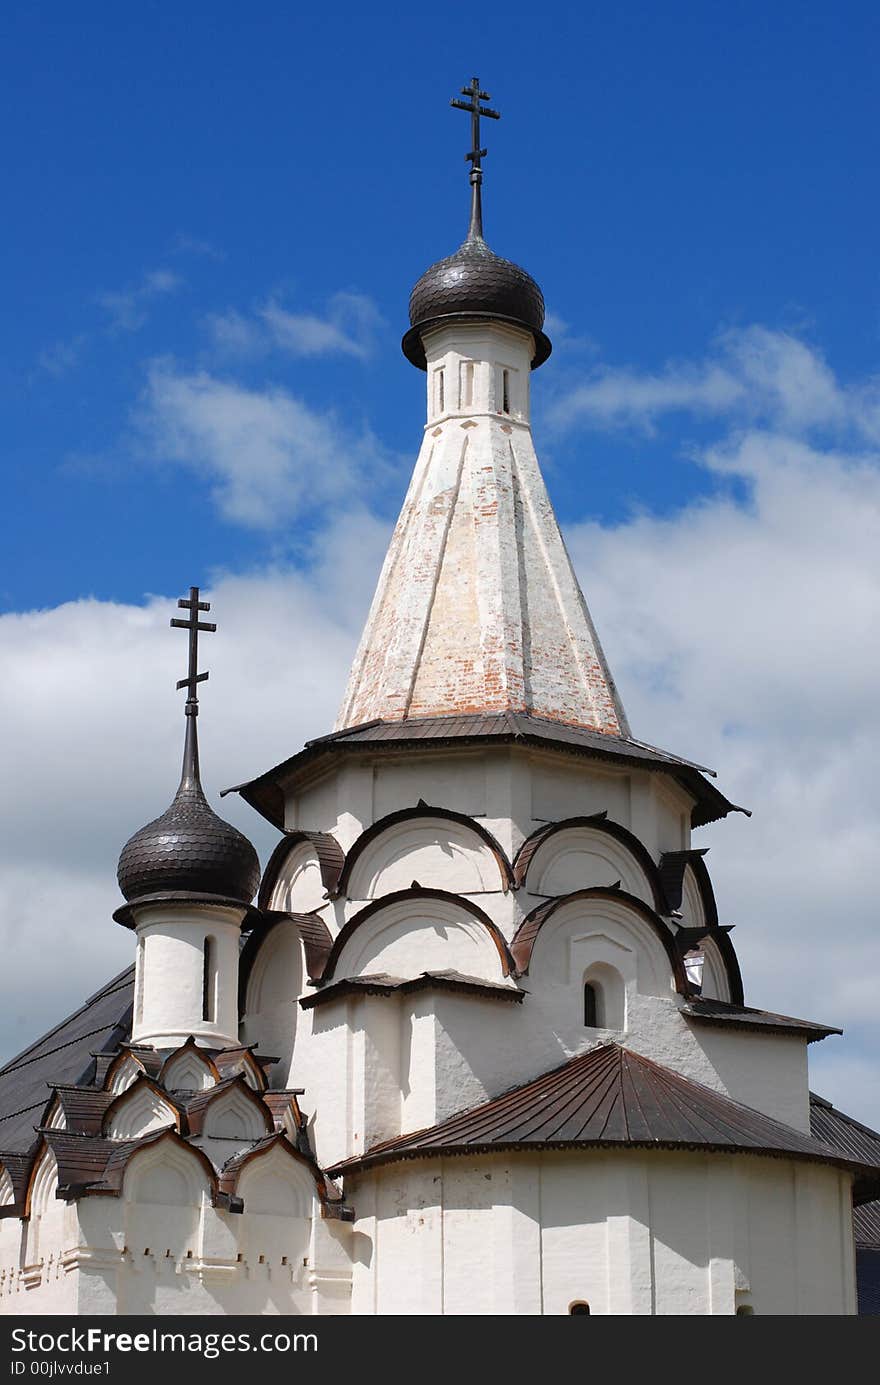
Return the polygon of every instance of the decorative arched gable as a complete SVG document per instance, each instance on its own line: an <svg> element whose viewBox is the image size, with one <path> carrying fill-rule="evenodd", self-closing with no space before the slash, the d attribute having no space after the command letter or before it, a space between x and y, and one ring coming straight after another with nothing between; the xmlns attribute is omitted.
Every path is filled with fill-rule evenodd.
<svg viewBox="0 0 880 1385"><path fill-rule="evenodd" d="M736 953L728 932L719 925L717 906L709 873L704 858L708 849L703 848L663 854L660 869L670 906L678 911L682 928L705 931L696 946L703 955L703 993L706 997L728 1000L735 1004L744 1004L743 982Z"/></svg>
<svg viewBox="0 0 880 1385"><path fill-rule="evenodd" d="M265 869L258 897L258 907L262 910L277 910L293 913L307 913L321 906L327 899L336 897L339 878L346 857L339 843L328 833L297 830L286 834L273 851Z"/></svg>
<svg viewBox="0 0 880 1385"><path fill-rule="evenodd" d="M205 1090L215 1085L221 1078L216 1066L207 1053L196 1045L194 1038L190 1036L178 1049L169 1056L163 1065L159 1077L160 1084L167 1090L194 1091Z"/></svg>
<svg viewBox="0 0 880 1385"><path fill-rule="evenodd" d="M658 941L666 959L675 990L684 995L691 993L681 954L675 943L673 935L656 912L642 900L621 890L602 888L588 888L546 902L538 906L520 925L511 945L511 950L519 975L528 972L540 933L563 911L570 913L571 906L579 904L604 904L638 920L643 926L647 925L648 934ZM601 927L601 915L597 915L597 922Z"/></svg>
<svg viewBox="0 0 880 1385"><path fill-rule="evenodd" d="M236 1194L242 1198L246 1212L293 1218L311 1218L319 1195L313 1172L306 1160L282 1140L276 1140L259 1151L240 1168L236 1181Z"/></svg>
<svg viewBox="0 0 880 1385"><path fill-rule="evenodd" d="M216 1088L191 1102L188 1108L190 1132L207 1137L245 1139L251 1141L262 1139L274 1129L271 1112L240 1076L221 1088Z"/></svg>
<svg viewBox="0 0 880 1385"><path fill-rule="evenodd" d="M618 879L627 892L641 898L659 913L668 912L658 869L648 851L635 835L622 825L608 820L606 811L586 816L574 817L542 825L523 842L514 860L513 871L517 888L526 885L532 893L556 896L578 889L611 885ZM582 857L583 879L577 880L578 856ZM554 881L553 872L558 876L569 877ZM602 879L589 876L604 875Z"/></svg>
<svg viewBox="0 0 880 1385"><path fill-rule="evenodd" d="M283 913L269 917L257 936L252 935L243 951L240 966L240 1010L252 1016L282 1003L295 1001L302 991L304 980L304 949L301 931L295 918Z"/></svg>
<svg viewBox="0 0 880 1385"><path fill-rule="evenodd" d="M301 953L305 960L305 972L312 981L321 978L333 943L333 938L323 918L317 913L302 915L270 911L247 939L240 958L239 985L239 1010L242 1015L254 1013L265 1007L262 995L263 980L271 972L270 961L273 954L281 954L283 968L299 988L288 995L286 984L282 989L274 978L270 990L293 1001L301 994L303 969L299 957ZM279 1003L270 999L268 1004Z"/></svg>
<svg viewBox="0 0 880 1385"><path fill-rule="evenodd" d="M312 1199L316 1197L322 1202L328 1201L328 1186L324 1176L310 1157L294 1147L283 1132L275 1132L257 1145L229 1159L221 1171L219 1185L225 1196L237 1196L244 1200L250 1189L251 1195L262 1180L280 1178L294 1181L299 1191L299 1206L309 1208L300 1215L311 1215ZM245 1202L244 1210L262 1210Z"/></svg>
<svg viewBox="0 0 880 1385"><path fill-rule="evenodd" d="M50 1102L49 1108L41 1123L42 1128L57 1130L65 1130L67 1126L67 1120L62 1102L56 1092Z"/></svg>
<svg viewBox="0 0 880 1385"><path fill-rule="evenodd" d="M197 1207L204 1195L212 1199L216 1181L212 1165L201 1152L187 1143L174 1131L163 1131L150 1141L119 1153L125 1162L121 1185L123 1196L131 1202L153 1204L163 1207Z"/></svg>
<svg viewBox="0 0 880 1385"><path fill-rule="evenodd" d="M26 1215L35 1218L45 1214L58 1187L58 1167L56 1157L52 1149L46 1143L35 1159L29 1179L26 1197Z"/></svg>
<svg viewBox="0 0 880 1385"><path fill-rule="evenodd" d="M0 1208L9 1206L15 1202L15 1190L12 1176L4 1164L0 1163Z"/></svg>
<svg viewBox="0 0 880 1385"><path fill-rule="evenodd" d="M421 801L416 806L387 815L368 827L354 843L347 854L337 887L338 894L354 899L369 899L397 892L415 878L460 895L500 890L507 892L513 885L513 871L501 845L482 823L472 817L443 808L432 807Z"/></svg>
<svg viewBox="0 0 880 1385"><path fill-rule="evenodd" d="M126 1090L146 1070L142 1062L131 1051L123 1051L112 1062L107 1070L104 1085L106 1090L118 1095Z"/></svg>
<svg viewBox="0 0 880 1385"><path fill-rule="evenodd" d="M452 893L418 886L393 893L365 906L345 924L335 940L320 980L325 982L334 977L387 973L406 979L430 970L452 970L488 979L511 974L512 960L501 931L483 910L473 902Z"/></svg>
<svg viewBox="0 0 880 1385"><path fill-rule="evenodd" d="M108 1138L114 1140L127 1140L138 1139L155 1131L171 1127L180 1129L180 1112L162 1091L150 1078L142 1075L113 1101L105 1112L102 1124L102 1133Z"/></svg>
<svg viewBox="0 0 880 1385"><path fill-rule="evenodd" d="M266 1074L249 1047L242 1047L237 1050L228 1050L215 1053L214 1062L223 1082L240 1075L248 1086L257 1092L265 1091L267 1084Z"/></svg>

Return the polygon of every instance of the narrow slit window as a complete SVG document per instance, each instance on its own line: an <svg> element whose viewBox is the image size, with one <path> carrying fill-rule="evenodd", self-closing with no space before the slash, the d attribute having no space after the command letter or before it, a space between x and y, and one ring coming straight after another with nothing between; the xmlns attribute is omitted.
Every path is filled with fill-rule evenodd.
<svg viewBox="0 0 880 1385"><path fill-rule="evenodd" d="M145 942L142 936L138 941L136 957L136 993L135 1016L139 1023L143 1018L144 992L144 964Z"/></svg>
<svg viewBox="0 0 880 1385"><path fill-rule="evenodd" d="M571 1304L569 1310L569 1315L591 1315L590 1305L585 1301L576 1301Z"/></svg>
<svg viewBox="0 0 880 1385"><path fill-rule="evenodd" d="M586 982L583 989L584 1027L593 1028L599 1027L599 1008L597 988L593 984Z"/></svg>
<svg viewBox="0 0 880 1385"><path fill-rule="evenodd" d="M510 414L510 373L508 369L502 369L502 412L506 414Z"/></svg>
<svg viewBox="0 0 880 1385"><path fill-rule="evenodd" d="M214 1021L214 941L210 938L206 938L203 947L203 981L202 1004L202 1021Z"/></svg>
<svg viewBox="0 0 880 1385"><path fill-rule="evenodd" d="M464 362L462 366L461 389L461 404L463 408L469 408L473 405L474 395L474 362Z"/></svg>
<svg viewBox="0 0 880 1385"><path fill-rule="evenodd" d="M445 408L445 394L444 371L445 370L441 369L436 372L436 412L439 414L443 413Z"/></svg>

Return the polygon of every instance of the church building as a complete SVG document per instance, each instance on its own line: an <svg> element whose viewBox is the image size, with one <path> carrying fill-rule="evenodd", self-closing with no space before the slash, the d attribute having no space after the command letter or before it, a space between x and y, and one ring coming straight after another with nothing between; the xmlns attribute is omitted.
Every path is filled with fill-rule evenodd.
<svg viewBox="0 0 880 1385"><path fill-rule="evenodd" d="M496 118L476 78L455 103L471 114L470 227L459 250L429 267L413 288L403 352L426 384L427 423L334 729L300 749L279 744L279 762L234 789L279 835L263 873L252 844L211 808L202 787L198 747L199 636L214 630L197 587L179 602L189 645L182 780L168 810L130 837L119 858L117 924L130 930L132 965L0 1071L0 1312L17 1315L289 1315L854 1314L858 1309L854 1221L868 1277L880 1256L880 1137L809 1093L808 1047L839 1030L747 1006L730 927L720 921L699 829L737 811L707 770L634 735L569 557L538 464L529 415L533 376L550 358L541 289L528 272L492 251L483 236L481 118Z"/></svg>

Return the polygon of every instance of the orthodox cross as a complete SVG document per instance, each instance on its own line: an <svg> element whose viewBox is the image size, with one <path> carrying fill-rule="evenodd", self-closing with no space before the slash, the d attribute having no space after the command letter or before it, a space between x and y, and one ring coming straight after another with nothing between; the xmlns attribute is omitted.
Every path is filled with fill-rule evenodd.
<svg viewBox="0 0 880 1385"><path fill-rule="evenodd" d="M177 682L177 689L188 688L188 695L185 709L187 716L198 716L197 684L208 679L209 673L197 673L198 659L198 632L216 632L216 624L199 620L197 613L210 610L210 603L199 600L199 587L191 587L189 598L178 599L178 607L186 609L190 612L189 619L171 618L170 626L189 630L189 652L188 677Z"/></svg>
<svg viewBox="0 0 880 1385"><path fill-rule="evenodd" d="M470 85L461 89L461 95L470 98L466 102L453 98L450 103L453 107L467 111L471 114L472 149L464 156L471 164L470 180L472 189L471 225L469 231L469 239L475 236L482 238L481 182L482 178L481 160L488 151L480 146L480 117L500 119L500 113L480 103L491 99L490 94L481 89L479 79L474 76Z"/></svg>
<svg viewBox="0 0 880 1385"><path fill-rule="evenodd" d="M473 173L480 172L480 159L488 153L486 149L480 147L480 117L500 119L499 111L480 105L481 101L491 99L490 94L480 89L479 78L473 77L470 86L461 89L461 94L470 98L468 102L452 98L450 105L471 113L472 149L465 156L466 161L471 161Z"/></svg>

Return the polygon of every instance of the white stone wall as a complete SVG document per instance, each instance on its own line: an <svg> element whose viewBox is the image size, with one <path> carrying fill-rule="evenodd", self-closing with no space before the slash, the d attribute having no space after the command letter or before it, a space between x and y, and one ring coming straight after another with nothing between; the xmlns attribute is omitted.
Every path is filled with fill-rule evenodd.
<svg viewBox="0 0 880 1385"><path fill-rule="evenodd" d="M204 908L156 904L134 908L137 942L133 1042L174 1049L191 1034L204 1046L222 1048L238 1043L238 964L240 925L246 911L243 907L220 907ZM203 1017L206 942L210 948L209 984L210 1018Z"/></svg>
<svg viewBox="0 0 880 1385"><path fill-rule="evenodd" d="M849 1176L827 1167L756 1157L734 1158L628 1150L617 1152L575 1151L406 1162L360 1175L351 1189L360 1215L355 1227L361 1250L354 1271L352 1313L389 1315L566 1315L574 1301L587 1301L593 1314L733 1315L739 1306L751 1306L757 1315L841 1315L855 1312L854 1261L849 1205Z"/></svg>
<svg viewBox="0 0 880 1385"><path fill-rule="evenodd" d="M803 1038L703 1026L681 1016L667 957L650 926L617 903L596 900L568 906L553 916L538 937L529 973L517 984L528 993L522 1006L452 995L344 1000L306 1013L282 997L283 985L302 974L301 949L293 929L268 944L272 975L284 978L275 1012L248 1014L244 1032L267 1051L289 1055L289 1067L275 1072L272 1084L306 1086L305 1109L312 1110L319 1157L329 1163L401 1132L483 1101L608 1037L800 1130L809 1130L807 1047ZM603 811L638 838L656 863L662 851L690 848L690 798L679 786L652 773L543 751L499 747L469 752L429 751L388 760L355 757L287 803L289 826L331 831L347 848L378 819L423 801L476 817L512 857L525 838L546 822ZM475 833L427 813L376 837L351 873L352 899L323 903L320 912L333 935L368 902L411 881L461 894L488 914L509 943L521 921L548 893L616 882L646 903L652 900L644 869L624 845L595 829L581 828L552 837L533 857L525 888L504 892L496 859ZM404 977L446 967L499 983L504 980L498 955L460 909L415 901L374 915L344 950L335 977L385 971ZM599 1033L583 1027L582 984L590 967L609 967L621 977L624 1016ZM382 1089L394 1073L406 1083L407 1096L382 1098L369 1115L352 1094ZM691 926L704 921L691 870L686 871L682 921ZM724 972L710 944L706 993L727 998ZM277 889L297 909L313 902L311 894L296 894L303 864L297 855L296 880ZM360 1071L370 1052L383 1054L375 1073ZM413 1053L424 1055L422 1070L413 1066Z"/></svg>
<svg viewBox="0 0 880 1385"><path fill-rule="evenodd" d="M128 1167L121 1197L86 1197L71 1205L54 1199L54 1182L38 1200L29 1221L0 1220L0 1315L324 1315L350 1312L351 1226L322 1217L311 1174L276 1147L244 1168L238 1185L247 1210L237 1215L211 1206L205 1171L190 1151L164 1143L136 1155Z"/></svg>

